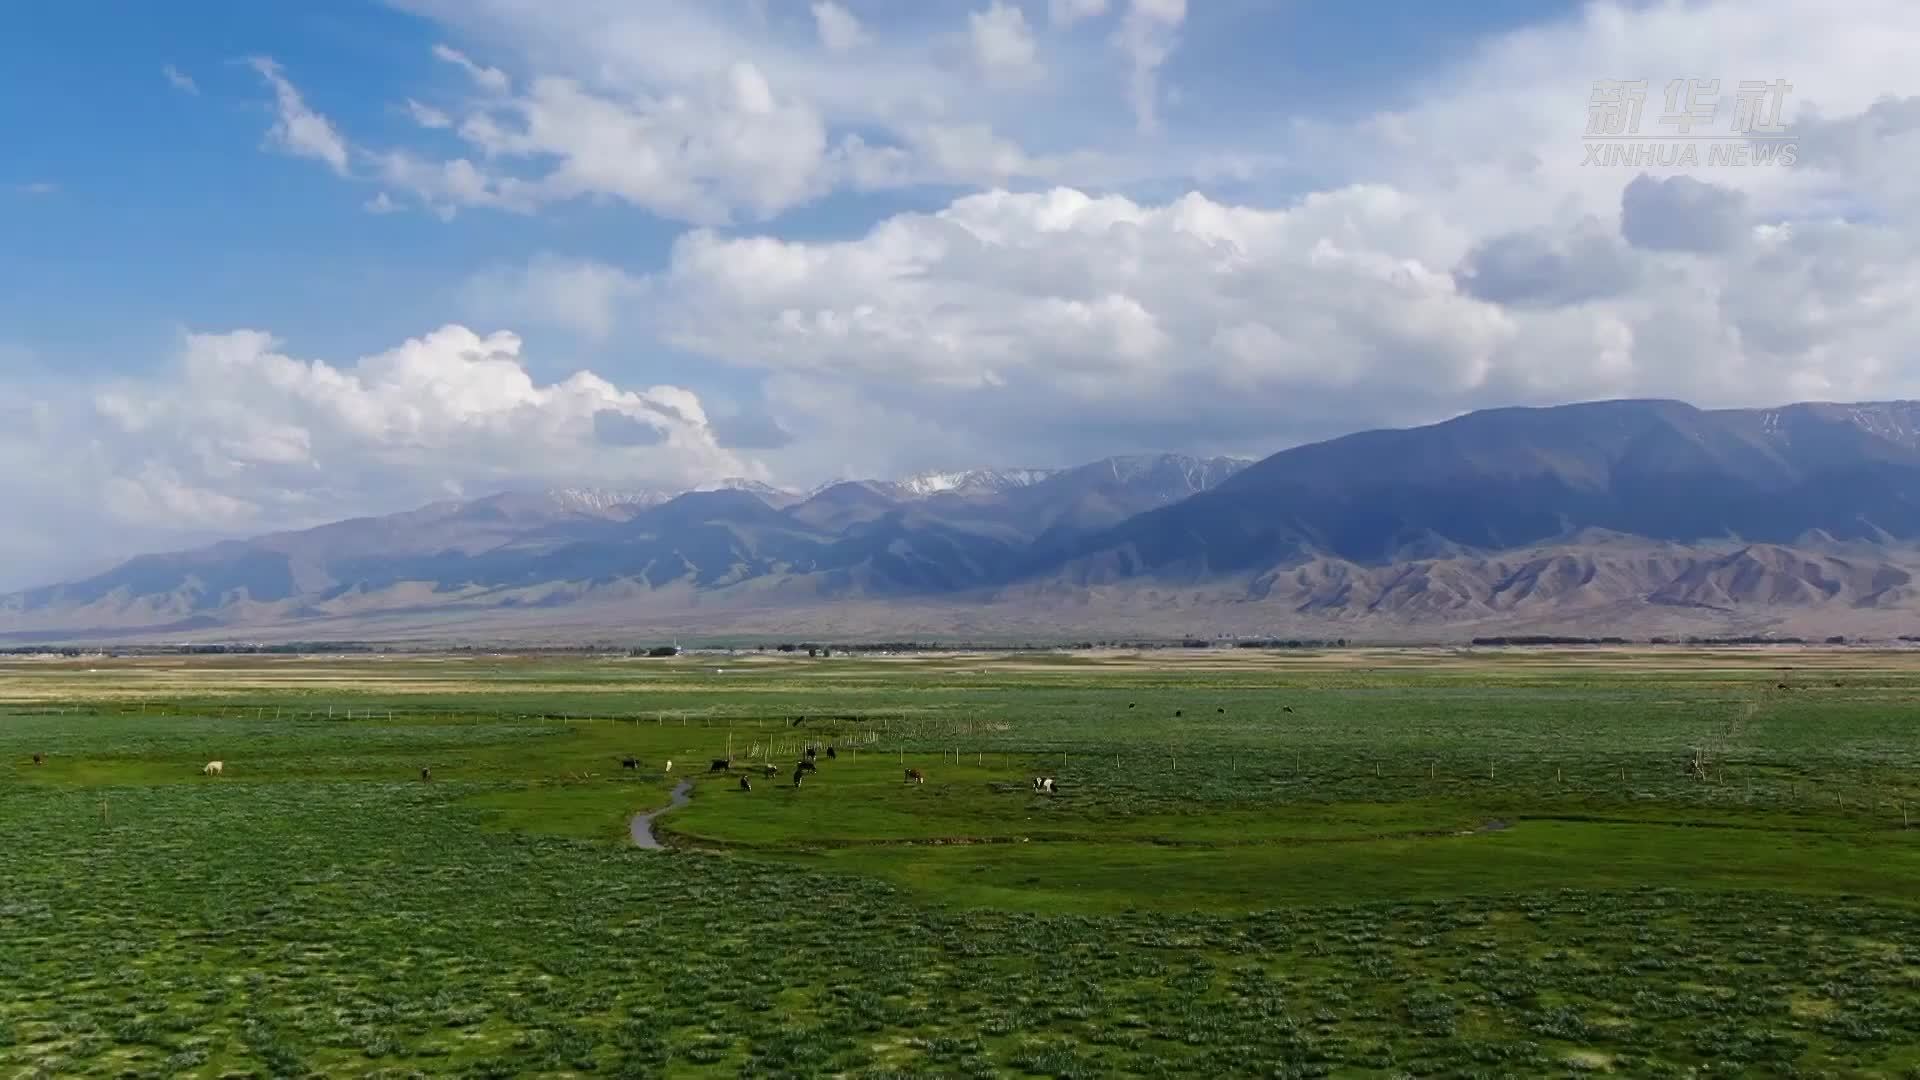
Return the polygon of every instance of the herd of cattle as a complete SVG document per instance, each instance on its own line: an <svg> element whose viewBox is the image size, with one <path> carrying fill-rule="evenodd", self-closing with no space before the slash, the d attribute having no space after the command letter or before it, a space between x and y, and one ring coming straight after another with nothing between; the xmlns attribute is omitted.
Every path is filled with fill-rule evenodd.
<svg viewBox="0 0 1920 1080"><path fill-rule="evenodd" d="M818 749L810 744L795 765L791 784L796 788L800 787L806 775L817 772ZM1057 794L1057 779L1050 776L1039 776L1032 779L1033 791L1037 794ZM224 776L224 761L212 760L203 765L202 774L206 776ZM710 773L730 773L734 766L731 758L712 759ZM925 773L917 768L905 768L904 782L910 784L925 784ZM629 755L622 759L622 769L639 770L640 759ZM779 768L770 762L761 766L764 776L770 779L779 773ZM743 791L752 791L750 776L743 773L739 778L739 788ZM420 778L423 782L431 782L431 767L421 767ZM34 753L31 761L36 767L45 764L44 754ZM837 759L837 748L829 744L825 749L826 758ZM672 772L672 760L666 760L663 771Z"/></svg>
<svg viewBox="0 0 1920 1080"><path fill-rule="evenodd" d="M817 759L820 750L815 745L807 745L801 758L796 761L792 776L792 786L801 787L806 774L818 772ZM1039 776L1032 779L1033 791L1037 794L1057 794L1057 779L1050 776ZM733 772L733 759L728 757L712 759L709 774ZM203 765L202 774L206 776L224 776L224 761L212 760ZM925 784L925 773L917 768L905 768L904 782L910 784ZM622 758L622 767L626 770L639 770L639 758L629 755ZM760 767L764 776L769 779L779 774L779 767L769 762ZM743 773L739 778L739 788L743 791L752 791L750 776ZM837 748L829 743L824 750L827 759L838 759ZM431 767L421 767L420 778L423 782L431 782ZM36 753L32 755L32 764L39 767L45 763L45 754ZM671 773L674 765L670 759L664 762L664 772Z"/></svg>
<svg viewBox="0 0 1920 1080"><path fill-rule="evenodd" d="M807 775L818 773L818 759L822 752L820 747L809 743L795 763L791 776L792 787L800 788ZM730 756L711 759L709 774L732 774L735 764ZM906 783L924 783L926 777L919 769L905 769ZM765 778L771 779L779 774L780 768L768 761L759 768ZM740 791L752 791L751 773L743 773L737 781ZM824 756L833 761L839 757L837 748L830 744L824 747ZM623 764L630 768L637 767L637 760L628 757ZM665 771L671 771L672 763L668 760Z"/></svg>

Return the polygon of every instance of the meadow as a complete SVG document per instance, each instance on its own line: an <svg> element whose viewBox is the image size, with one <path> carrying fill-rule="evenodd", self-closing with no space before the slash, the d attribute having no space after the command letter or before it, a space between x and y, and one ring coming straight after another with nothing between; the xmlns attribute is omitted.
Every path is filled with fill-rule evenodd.
<svg viewBox="0 0 1920 1080"><path fill-rule="evenodd" d="M1920 653L1758 649L1212 651L835 658L700 655L655 659L491 655L7 660L0 665L0 1076L1563 1076L1920 1076ZM690 779L692 800L654 822L666 851L636 850L628 822ZM808 742L836 749L797 790L790 766ZM1037 775L1058 777L1056 795L1034 794Z"/></svg>

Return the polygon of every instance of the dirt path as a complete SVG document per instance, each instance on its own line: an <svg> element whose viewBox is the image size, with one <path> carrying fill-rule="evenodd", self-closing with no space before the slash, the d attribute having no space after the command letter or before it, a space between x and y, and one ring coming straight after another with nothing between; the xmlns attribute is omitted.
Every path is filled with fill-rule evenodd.
<svg viewBox="0 0 1920 1080"><path fill-rule="evenodd" d="M631 821L630 833L634 844L639 848L656 850L664 847L653 833L652 822L659 815L687 804L690 800L690 794L693 784L692 779L684 779L671 791L671 801L668 807L634 816Z"/></svg>

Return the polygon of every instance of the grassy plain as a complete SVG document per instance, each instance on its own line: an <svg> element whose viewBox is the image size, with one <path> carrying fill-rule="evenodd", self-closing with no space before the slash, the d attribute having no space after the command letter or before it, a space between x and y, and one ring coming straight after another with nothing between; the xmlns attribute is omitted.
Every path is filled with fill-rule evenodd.
<svg viewBox="0 0 1920 1080"><path fill-rule="evenodd" d="M879 658L239 657L7 662L0 675L0 1075L677 1075L1920 1076L1920 654L1758 650L1082 654ZM808 739L837 747L806 785L705 775L710 758L788 766ZM668 852L632 849L626 823L689 776L694 800L657 821ZM1030 777L1058 776L1056 796L1034 796Z"/></svg>

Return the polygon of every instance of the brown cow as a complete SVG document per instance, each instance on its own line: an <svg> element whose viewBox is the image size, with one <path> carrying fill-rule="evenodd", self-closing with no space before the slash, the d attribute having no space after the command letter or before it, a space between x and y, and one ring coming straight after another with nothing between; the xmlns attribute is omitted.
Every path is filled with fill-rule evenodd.
<svg viewBox="0 0 1920 1080"><path fill-rule="evenodd" d="M36 753L32 755L32 763L36 766L40 766L44 764L44 755L40 753Z"/></svg>
<svg viewBox="0 0 1920 1080"><path fill-rule="evenodd" d="M917 783L924 784L925 780L925 775L921 770L913 768L905 769L905 783Z"/></svg>

